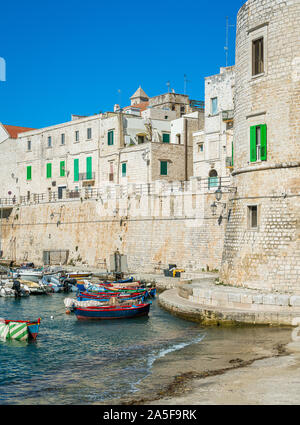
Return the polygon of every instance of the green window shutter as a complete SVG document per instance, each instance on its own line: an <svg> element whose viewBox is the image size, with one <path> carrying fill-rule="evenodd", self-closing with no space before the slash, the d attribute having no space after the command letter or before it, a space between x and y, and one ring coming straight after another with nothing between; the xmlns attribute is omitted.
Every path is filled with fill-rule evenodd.
<svg viewBox="0 0 300 425"><path fill-rule="evenodd" d="M170 143L170 134L168 133L163 133L163 143Z"/></svg>
<svg viewBox="0 0 300 425"><path fill-rule="evenodd" d="M86 178L88 179L92 179L92 157L87 157L86 160Z"/></svg>
<svg viewBox="0 0 300 425"><path fill-rule="evenodd" d="M79 181L79 159L74 159L74 181Z"/></svg>
<svg viewBox="0 0 300 425"><path fill-rule="evenodd" d="M161 161L160 164L160 174L163 175L167 175L167 161Z"/></svg>
<svg viewBox="0 0 300 425"><path fill-rule="evenodd" d="M64 177L65 175L65 161L60 161L60 177Z"/></svg>
<svg viewBox="0 0 300 425"><path fill-rule="evenodd" d="M126 163L122 163L122 177L125 177L126 175L127 169L127 165L126 167L127 164Z"/></svg>
<svg viewBox="0 0 300 425"><path fill-rule="evenodd" d="M108 145L113 145L114 143L114 131L112 130L110 131L108 131Z"/></svg>
<svg viewBox="0 0 300 425"><path fill-rule="evenodd" d="M261 160L267 160L267 128L266 124L262 124L264 125L260 125L261 131Z"/></svg>
<svg viewBox="0 0 300 425"><path fill-rule="evenodd" d="M257 158L256 145L256 126L251 126L250 129L250 162L256 162Z"/></svg>
<svg viewBox="0 0 300 425"><path fill-rule="evenodd" d="M51 178L52 176L52 165L51 163L47 163L46 168L46 176L47 178Z"/></svg>
<svg viewBox="0 0 300 425"><path fill-rule="evenodd" d="M27 166L27 180L31 180L32 178L32 168L31 166Z"/></svg>

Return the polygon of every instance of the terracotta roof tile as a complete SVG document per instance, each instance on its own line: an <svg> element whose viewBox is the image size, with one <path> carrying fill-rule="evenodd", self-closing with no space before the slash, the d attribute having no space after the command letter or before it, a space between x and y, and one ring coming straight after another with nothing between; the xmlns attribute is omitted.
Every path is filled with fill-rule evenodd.
<svg viewBox="0 0 300 425"><path fill-rule="evenodd" d="M19 133L26 132L26 131L35 130L34 128L18 127L20 126L4 125L3 123L3 126L6 130L10 136L12 138L16 139Z"/></svg>
<svg viewBox="0 0 300 425"><path fill-rule="evenodd" d="M123 108L124 110L132 108L135 108L140 109L141 112L145 110L146 110L149 105L149 103L147 100L146 102L142 102L138 104L128 106Z"/></svg>

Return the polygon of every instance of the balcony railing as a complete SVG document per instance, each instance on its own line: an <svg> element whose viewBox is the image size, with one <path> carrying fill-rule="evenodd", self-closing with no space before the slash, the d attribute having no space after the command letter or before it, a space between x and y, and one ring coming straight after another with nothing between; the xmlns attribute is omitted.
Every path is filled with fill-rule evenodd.
<svg viewBox="0 0 300 425"><path fill-rule="evenodd" d="M226 121L233 120L234 116L234 111L232 110L225 110L227 111L222 111L222 117L223 121Z"/></svg>
<svg viewBox="0 0 300 425"><path fill-rule="evenodd" d="M95 178L95 172L87 172L83 173L79 173L79 179L80 181L85 180L94 180Z"/></svg>

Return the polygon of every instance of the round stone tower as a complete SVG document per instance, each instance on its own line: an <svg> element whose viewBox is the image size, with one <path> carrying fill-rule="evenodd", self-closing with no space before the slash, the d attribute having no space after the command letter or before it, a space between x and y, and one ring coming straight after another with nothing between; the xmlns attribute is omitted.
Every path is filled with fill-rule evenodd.
<svg viewBox="0 0 300 425"><path fill-rule="evenodd" d="M300 0L249 0L240 9L237 18L236 51L236 64L233 160L233 184L237 189L228 205L229 210L221 270L221 279L228 284L281 292L300 293L300 38L299 34L300 22Z"/></svg>

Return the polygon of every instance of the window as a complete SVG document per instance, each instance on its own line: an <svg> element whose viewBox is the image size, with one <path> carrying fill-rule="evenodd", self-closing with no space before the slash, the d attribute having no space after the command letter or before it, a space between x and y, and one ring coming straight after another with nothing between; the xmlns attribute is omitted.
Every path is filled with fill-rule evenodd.
<svg viewBox="0 0 300 425"><path fill-rule="evenodd" d="M145 136L141 135L138 135L138 144L141 144L145 142Z"/></svg>
<svg viewBox="0 0 300 425"><path fill-rule="evenodd" d="M87 157L86 160L86 179L92 179L92 157Z"/></svg>
<svg viewBox="0 0 300 425"><path fill-rule="evenodd" d="M60 161L60 177L64 177L65 175L65 161Z"/></svg>
<svg viewBox="0 0 300 425"><path fill-rule="evenodd" d="M31 140L28 140L27 143L27 150L30 151L31 151Z"/></svg>
<svg viewBox="0 0 300 425"><path fill-rule="evenodd" d="M163 133L162 138L163 143L170 143L170 133Z"/></svg>
<svg viewBox="0 0 300 425"><path fill-rule="evenodd" d="M166 119L168 119L168 116L163 117Z"/></svg>
<svg viewBox="0 0 300 425"><path fill-rule="evenodd" d="M212 115L216 115L218 112L218 98L216 97L211 99L211 113Z"/></svg>
<svg viewBox="0 0 300 425"><path fill-rule="evenodd" d="M52 145L52 141L51 136L48 136L48 145L46 146L51 147Z"/></svg>
<svg viewBox="0 0 300 425"><path fill-rule="evenodd" d="M258 227L258 209L257 205L250 205L252 206L248 206L248 228L251 229L257 229Z"/></svg>
<svg viewBox="0 0 300 425"><path fill-rule="evenodd" d="M266 124L262 124L262 125L251 126L250 129L250 162L263 161L267 160L267 128Z"/></svg>
<svg viewBox="0 0 300 425"><path fill-rule="evenodd" d="M75 141L78 142L79 140L79 131L77 131L79 130L75 131Z"/></svg>
<svg viewBox="0 0 300 425"><path fill-rule="evenodd" d="M115 131L111 130L109 131L108 132L108 145L113 145L114 143L114 132Z"/></svg>
<svg viewBox="0 0 300 425"><path fill-rule="evenodd" d="M181 135L179 134L176 135L177 143L177 144L181 144Z"/></svg>
<svg viewBox="0 0 300 425"><path fill-rule="evenodd" d="M89 141L92 137L92 129L91 128L87 128L87 138Z"/></svg>
<svg viewBox="0 0 300 425"><path fill-rule="evenodd" d="M79 159L74 159L74 181L79 181Z"/></svg>
<svg viewBox="0 0 300 425"><path fill-rule="evenodd" d="M126 163L122 163L122 177L126 177L127 169L127 164Z"/></svg>
<svg viewBox="0 0 300 425"><path fill-rule="evenodd" d="M32 178L32 166L27 166L27 175L26 179L29 180L33 179Z"/></svg>
<svg viewBox="0 0 300 425"><path fill-rule="evenodd" d="M65 145L65 134L61 134L61 145Z"/></svg>
<svg viewBox="0 0 300 425"><path fill-rule="evenodd" d="M219 186L218 185L218 175L216 170L212 169L209 173L208 184L208 188L215 187Z"/></svg>
<svg viewBox="0 0 300 425"><path fill-rule="evenodd" d="M51 163L47 163L46 166L46 178L51 178L52 176L52 165Z"/></svg>
<svg viewBox="0 0 300 425"><path fill-rule="evenodd" d="M168 162L166 161L160 161L160 175L168 175L167 170L168 166Z"/></svg>
<svg viewBox="0 0 300 425"><path fill-rule="evenodd" d="M203 152L204 151L204 147L203 143L199 143L198 146L198 152Z"/></svg>
<svg viewBox="0 0 300 425"><path fill-rule="evenodd" d="M254 76L260 74L264 72L264 48L263 37L252 42L252 75Z"/></svg>

